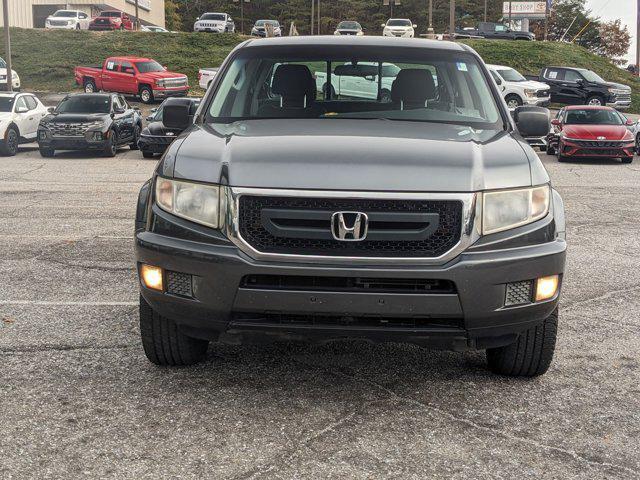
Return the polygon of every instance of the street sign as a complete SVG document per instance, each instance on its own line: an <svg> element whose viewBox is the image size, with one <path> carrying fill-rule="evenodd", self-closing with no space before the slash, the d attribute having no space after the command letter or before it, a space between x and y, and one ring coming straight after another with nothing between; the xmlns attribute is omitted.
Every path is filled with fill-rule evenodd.
<svg viewBox="0 0 640 480"><path fill-rule="evenodd" d="M532 19L544 19L546 15L547 3L546 1L503 1L503 16L506 17L510 16L514 19L521 19L525 18Z"/></svg>

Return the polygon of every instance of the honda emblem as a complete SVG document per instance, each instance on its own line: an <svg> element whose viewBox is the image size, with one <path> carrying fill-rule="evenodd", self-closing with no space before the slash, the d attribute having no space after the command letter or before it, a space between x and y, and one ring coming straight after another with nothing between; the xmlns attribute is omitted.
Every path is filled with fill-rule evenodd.
<svg viewBox="0 0 640 480"><path fill-rule="evenodd" d="M331 218L331 229L334 239L341 241L361 241L365 239L368 231L368 217L366 213L360 212L342 211L344 212L334 212Z"/></svg>

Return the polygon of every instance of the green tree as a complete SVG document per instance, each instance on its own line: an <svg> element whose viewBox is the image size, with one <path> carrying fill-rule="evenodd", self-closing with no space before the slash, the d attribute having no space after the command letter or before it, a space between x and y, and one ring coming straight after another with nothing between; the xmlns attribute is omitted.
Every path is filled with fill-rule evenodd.
<svg viewBox="0 0 640 480"><path fill-rule="evenodd" d="M620 19L609 22L601 22L599 26L599 34L601 41L600 47L596 52L608 58L614 63L618 65L622 65L626 63L626 59L620 58L625 56L629 49L631 42L631 36L627 27L622 26Z"/></svg>
<svg viewBox="0 0 640 480"><path fill-rule="evenodd" d="M178 6L175 0L165 0L165 20L166 28L172 31L182 30L182 20L180 15L178 12Z"/></svg>

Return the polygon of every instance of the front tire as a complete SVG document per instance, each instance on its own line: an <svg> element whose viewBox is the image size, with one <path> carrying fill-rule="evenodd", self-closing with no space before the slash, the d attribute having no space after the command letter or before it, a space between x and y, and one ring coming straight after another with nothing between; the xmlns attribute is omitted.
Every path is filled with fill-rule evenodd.
<svg viewBox="0 0 640 480"><path fill-rule="evenodd" d="M588 98L586 104L592 106L600 106L604 105L604 103L602 97L596 95Z"/></svg>
<svg viewBox="0 0 640 480"><path fill-rule="evenodd" d="M93 93L97 91L96 83L92 80L89 79L84 81L84 89L85 93Z"/></svg>
<svg viewBox="0 0 640 480"><path fill-rule="evenodd" d="M197 339L182 334L174 321L158 314L151 307L141 296L139 307L141 340L146 357L154 364L164 366L183 366L195 364L205 359L209 341Z"/></svg>
<svg viewBox="0 0 640 480"><path fill-rule="evenodd" d="M519 96L514 94L509 94L505 99L506 102L509 109L514 109L518 107L519 106L523 105L522 99Z"/></svg>
<svg viewBox="0 0 640 480"><path fill-rule="evenodd" d="M487 362L491 371L501 375L523 377L532 377L544 374L550 366L553 358L557 335L558 312L557 308L540 324L521 333L515 342L506 346L487 349Z"/></svg>
<svg viewBox="0 0 640 480"><path fill-rule="evenodd" d="M15 127L9 127L5 133L4 141L0 142L0 154L4 156L14 156L17 154L19 141L19 134Z"/></svg>
<svg viewBox="0 0 640 480"><path fill-rule="evenodd" d="M144 158L152 158L154 157L154 153L146 150L142 150L142 154Z"/></svg>
<svg viewBox="0 0 640 480"><path fill-rule="evenodd" d="M139 125L136 124L134 127L133 138L132 143L129 145L131 150L139 150L138 143L141 129Z"/></svg>
<svg viewBox="0 0 640 480"><path fill-rule="evenodd" d="M148 104L152 103L154 99L152 90L147 86L143 86L140 90L139 95L141 100L144 104Z"/></svg>
<svg viewBox="0 0 640 480"><path fill-rule="evenodd" d="M108 157L116 157L118 145L117 140L117 135L115 131L111 129L109 136L109 138L104 148L104 155Z"/></svg>
<svg viewBox="0 0 640 480"><path fill-rule="evenodd" d="M55 151L54 149L46 148L39 148L39 152L42 157L45 158L50 158L54 157L55 153Z"/></svg>

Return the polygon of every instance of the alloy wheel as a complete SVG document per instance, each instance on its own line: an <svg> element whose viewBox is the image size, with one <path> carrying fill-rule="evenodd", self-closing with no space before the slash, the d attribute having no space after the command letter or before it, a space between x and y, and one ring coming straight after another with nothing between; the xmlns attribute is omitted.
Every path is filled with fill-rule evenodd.
<svg viewBox="0 0 640 480"><path fill-rule="evenodd" d="M15 130L12 128L8 130L6 137L6 147L7 151L10 155L14 155L17 153L18 143L18 136Z"/></svg>

